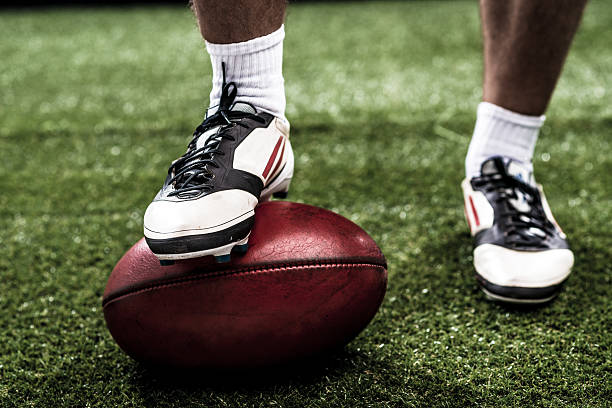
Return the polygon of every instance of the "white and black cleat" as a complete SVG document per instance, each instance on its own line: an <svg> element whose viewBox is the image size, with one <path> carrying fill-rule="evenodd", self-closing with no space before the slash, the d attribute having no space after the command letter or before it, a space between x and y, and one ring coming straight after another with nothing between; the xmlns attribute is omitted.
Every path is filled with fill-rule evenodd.
<svg viewBox="0 0 612 408"><path fill-rule="evenodd" d="M233 82L224 85L219 107L209 110L206 118L196 130L185 154L171 164L163 186L147 209L144 218L144 234L150 249L165 265L177 260L213 255L221 262L228 261L232 252L247 251L248 238L254 222L255 208L259 202L269 200L271 196L286 197L293 173L294 159L289 137L289 123L266 112L259 112L250 104L235 101L237 90Z"/></svg>
<svg viewBox="0 0 612 408"><path fill-rule="evenodd" d="M574 259L565 235L554 219L543 192L541 185L536 184L532 174L517 161L497 156L489 159L482 164L480 176L462 182L466 218L474 240L474 264L478 283L489 298L498 301L519 304L532 304L548 302L555 297L570 274Z"/></svg>

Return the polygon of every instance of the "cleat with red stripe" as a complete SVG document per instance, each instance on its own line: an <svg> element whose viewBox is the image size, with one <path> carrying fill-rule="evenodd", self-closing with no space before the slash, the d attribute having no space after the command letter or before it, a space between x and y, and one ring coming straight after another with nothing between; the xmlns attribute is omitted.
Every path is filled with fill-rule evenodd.
<svg viewBox="0 0 612 408"><path fill-rule="evenodd" d="M532 174L517 161L497 156L484 161L479 176L462 182L465 214L474 242L474 264L478 283L489 298L508 303L542 303L553 300L570 274L574 259L565 235L554 219L543 192L541 185L536 184Z"/></svg>
<svg viewBox="0 0 612 408"><path fill-rule="evenodd" d="M294 159L289 137L289 123L266 112L259 111L252 105L236 101L237 90L234 82L224 85L219 107L210 108L205 119L195 132L185 154L171 164L163 186L147 209L144 218L144 235L151 250L161 260L177 260L212 255L224 261L235 246L239 252L246 250L248 239L254 220L255 208L259 202L287 194L293 173Z"/></svg>

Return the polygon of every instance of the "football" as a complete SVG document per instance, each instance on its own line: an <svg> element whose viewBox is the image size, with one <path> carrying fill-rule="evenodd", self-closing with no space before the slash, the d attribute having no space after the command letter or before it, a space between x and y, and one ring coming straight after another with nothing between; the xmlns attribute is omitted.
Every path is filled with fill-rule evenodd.
<svg viewBox="0 0 612 408"><path fill-rule="evenodd" d="M229 263L217 263L212 256L180 261L163 267L142 238L121 259L112 272L103 296L103 310L108 329L120 347L133 358L146 364L181 367L246 368L285 363L344 346L366 327L376 313L383 299L387 284L386 261L378 246L366 232L348 219L327 210L303 204L276 201L264 203L257 207L254 227L249 238L249 249L245 254L233 253Z"/></svg>

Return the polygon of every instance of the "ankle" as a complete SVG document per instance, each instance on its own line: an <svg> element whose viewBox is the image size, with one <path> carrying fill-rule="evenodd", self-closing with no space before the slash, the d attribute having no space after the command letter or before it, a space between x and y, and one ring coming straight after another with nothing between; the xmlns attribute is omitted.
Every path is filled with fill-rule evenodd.
<svg viewBox="0 0 612 408"><path fill-rule="evenodd" d="M282 68L284 25L270 34L243 42L230 44L213 44L206 41L206 46L211 58L213 70L213 87L210 94L210 107L218 105L223 83L223 76L222 63L225 63L225 76L226 82L235 82L238 92L237 101L249 103L258 109L272 114L277 117L285 119L285 108L286 104Z"/></svg>
<svg viewBox="0 0 612 408"><path fill-rule="evenodd" d="M467 153L465 163L466 178L470 179L480 174L480 167L482 163L492 156L503 156L522 163L528 168L532 169L532 159L540 128L545 121L545 116L532 116L519 114L487 102L483 102L478 105L477 119L473 135Z"/></svg>

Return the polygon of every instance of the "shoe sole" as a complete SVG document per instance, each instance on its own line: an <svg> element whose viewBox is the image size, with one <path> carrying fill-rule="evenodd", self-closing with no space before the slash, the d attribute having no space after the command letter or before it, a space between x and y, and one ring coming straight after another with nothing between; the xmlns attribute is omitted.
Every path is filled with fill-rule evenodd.
<svg viewBox="0 0 612 408"><path fill-rule="evenodd" d="M248 238L254 223L254 211L253 216L214 233L176 237L165 239L155 239L145 238L150 249L157 257L162 265L171 265L175 261L209 256L213 255L218 263L230 262L232 252L245 253L248 248ZM259 203L268 201L273 197L282 199L287 198L294 167L294 156L290 145L289 145L287 162L281 171L261 193Z"/></svg>
<svg viewBox="0 0 612 408"><path fill-rule="evenodd" d="M493 284L485 279L476 272L476 278L482 291L483 291L489 300L514 304L538 304L550 302L559 294L565 281L547 287L537 288L512 287Z"/></svg>
<svg viewBox="0 0 612 408"><path fill-rule="evenodd" d="M222 257L230 254L234 246L239 245L243 245L247 243L249 235L254 223L254 211L252 216L229 227L223 230L212 233L195 235L191 235L162 239L154 239L145 237L147 243L152 252L161 260L178 260L194 258L211 255Z"/></svg>
<svg viewBox="0 0 612 408"><path fill-rule="evenodd" d="M216 261L220 263L230 262L231 258L231 253L237 253L244 254L248 248L248 236L239 241L230 243L216 248L179 254L154 254L159 258L161 266L173 265L175 261L210 256L214 256Z"/></svg>

